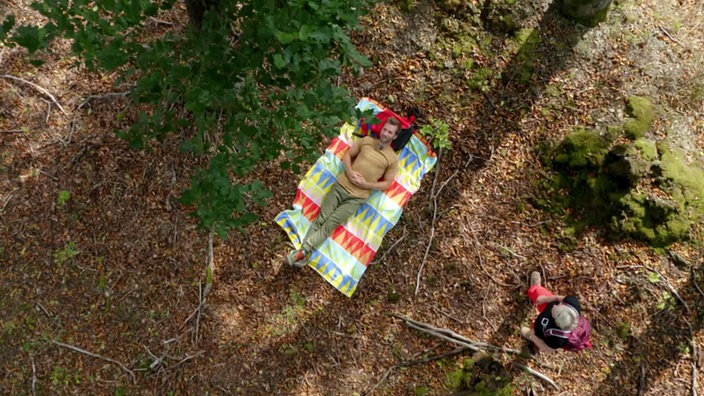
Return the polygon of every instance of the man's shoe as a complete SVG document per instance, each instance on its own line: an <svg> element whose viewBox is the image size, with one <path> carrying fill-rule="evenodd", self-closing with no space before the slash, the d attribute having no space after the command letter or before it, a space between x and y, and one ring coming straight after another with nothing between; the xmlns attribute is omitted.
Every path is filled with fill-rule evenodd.
<svg viewBox="0 0 704 396"><path fill-rule="evenodd" d="M539 272L535 271L533 271L530 275L530 286L540 286L541 284L541 277Z"/></svg>
<svg viewBox="0 0 704 396"><path fill-rule="evenodd" d="M306 266L306 261L307 257L304 250L300 249L292 251L286 258L287 263L292 266L299 267L297 268L302 268Z"/></svg>
<svg viewBox="0 0 704 396"><path fill-rule="evenodd" d="M521 327L521 330L520 330L522 337L530 341L531 339L532 333L533 333L531 329L527 327Z"/></svg>

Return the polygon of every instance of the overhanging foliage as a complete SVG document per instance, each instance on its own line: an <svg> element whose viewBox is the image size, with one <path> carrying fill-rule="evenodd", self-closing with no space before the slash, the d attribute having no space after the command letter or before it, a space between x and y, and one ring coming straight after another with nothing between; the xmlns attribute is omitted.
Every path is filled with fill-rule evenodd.
<svg viewBox="0 0 704 396"><path fill-rule="evenodd" d="M246 177L258 163L282 158L281 165L285 170L318 155L318 145L323 136L333 134L341 120L350 115L355 101L346 89L336 86L334 79L347 67L369 66L369 61L358 52L348 36L350 29L359 28L359 19L375 0L310 2L306 0L225 2L205 13L202 26L156 36L146 31L147 19L175 6L176 0L108 0L97 2L86 0L59 0L50 2L34 2L32 7L50 20L44 26L20 26L13 29L14 18L8 17L0 30L0 38L9 45L20 44L32 53L47 49L54 38L63 37L72 40L74 52L90 70L120 71L120 82L134 83L130 96L135 103L149 105L150 111L141 113L139 120L130 129L117 132L135 148L146 149L154 138L159 140L177 132L183 137L182 149L210 158L208 166L195 172L190 187L183 194L183 203L195 205L200 224L224 236L228 229L241 228L255 220L249 205L263 202L270 194L263 185Z"/></svg>

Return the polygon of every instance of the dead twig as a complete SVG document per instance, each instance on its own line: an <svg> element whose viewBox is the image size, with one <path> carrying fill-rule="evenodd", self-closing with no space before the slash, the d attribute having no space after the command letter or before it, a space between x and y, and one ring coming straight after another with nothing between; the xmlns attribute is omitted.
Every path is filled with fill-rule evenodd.
<svg viewBox="0 0 704 396"><path fill-rule="evenodd" d="M176 363L175 367L177 367L189 360L190 360L201 355L206 352L203 350L202 350L192 355L188 355L177 363Z"/></svg>
<svg viewBox="0 0 704 396"><path fill-rule="evenodd" d="M675 264L677 264L683 267L690 267L690 265L688 261L684 259L681 255L672 250L668 250L668 254Z"/></svg>
<svg viewBox="0 0 704 396"><path fill-rule="evenodd" d="M690 311L689 306L683 298L679 294L677 291L658 270L647 266L641 265L634 266L617 266L616 269L642 268L655 273L659 276L661 280L669 291L673 294L684 307L686 312L689 313Z"/></svg>
<svg viewBox="0 0 704 396"><path fill-rule="evenodd" d="M13 130L0 130L0 133L5 133L9 134L14 133L20 133L24 132L24 131L20 129L17 129Z"/></svg>
<svg viewBox="0 0 704 396"><path fill-rule="evenodd" d="M450 178L447 179L440 187L437 192L433 194L431 189L431 194L433 213L431 223L431 230L429 240L419 269L417 274L415 291L415 295L417 295L419 290L420 285L420 281L421 275L425 265L429 252L431 246L434 238L435 232L435 224L437 217L437 198L440 193L449 182L453 178L459 173L460 169L457 169ZM470 153L468 160L465 165L462 169L466 169L469 164L473 161L473 157Z"/></svg>
<svg viewBox="0 0 704 396"><path fill-rule="evenodd" d="M129 95L131 91L126 91L124 92L113 92L101 95L89 95L76 109L80 109L84 106L93 100L104 99L122 97Z"/></svg>
<svg viewBox="0 0 704 396"><path fill-rule="evenodd" d="M152 17L150 17L150 20L154 22L155 24L160 25L164 25L172 27L174 26L174 23L168 21L162 20Z"/></svg>
<svg viewBox="0 0 704 396"><path fill-rule="evenodd" d="M421 359L406 361L395 365L386 370L386 371L380 380L371 388L367 391L363 392L363 395L369 395L373 393L377 388L387 380L391 372L396 369L404 367L426 363L439 360L465 352L468 348L457 348L455 350L441 354Z"/></svg>
<svg viewBox="0 0 704 396"><path fill-rule="evenodd" d="M432 208L434 202L435 192L435 187L436 187L440 172L440 167L442 156L442 149L441 147L438 151L437 159L435 169L435 173L432 186L430 191L429 202L429 209L433 209Z"/></svg>
<svg viewBox="0 0 704 396"><path fill-rule="evenodd" d="M201 282L199 280L199 290L198 294L199 298L199 304L186 319L181 326L182 327L186 325L194 316L196 316L195 335L194 341L197 344L199 336L199 325L202 312L207 303L207 298L212 288L214 275L214 252L213 243L214 233L212 230L209 234L208 243L208 261L206 267L206 278L204 289Z"/></svg>
<svg viewBox="0 0 704 396"><path fill-rule="evenodd" d="M473 161L475 157L470 153L467 161L463 167L464 168L458 169L446 180L443 183L440 187L435 195L436 198L442 191L449 182L450 181L458 174L460 170L466 170L471 162L473 162Z"/></svg>
<svg viewBox="0 0 704 396"><path fill-rule="evenodd" d="M69 349L86 355L106 361L117 365L130 375L134 384L136 384L136 377L133 371L129 369L122 363L114 359L97 354L93 353L81 348L54 340L52 340L52 343L63 348Z"/></svg>
<svg viewBox="0 0 704 396"><path fill-rule="evenodd" d="M31 382L32 395L36 395L36 381L37 383L36 368L32 353L31 355L30 353L30 357L32 369L32 384Z"/></svg>
<svg viewBox="0 0 704 396"><path fill-rule="evenodd" d="M678 44L681 46L686 48L686 46L670 34L664 27L660 26L657 27L669 38L669 39Z"/></svg>
<svg viewBox="0 0 704 396"><path fill-rule="evenodd" d="M13 195L13 193L10 193L5 199L3 203L2 209L1 207L0 209L0 213L2 213L5 209Z"/></svg>
<svg viewBox="0 0 704 396"><path fill-rule="evenodd" d="M505 287L515 288L515 286L504 283L498 280L487 271L484 264L483 258L479 250L481 246L474 230L470 222L468 222L468 225L473 237L475 247L475 251L478 257L479 262L481 270L495 283Z"/></svg>
<svg viewBox="0 0 704 396"><path fill-rule="evenodd" d="M691 267L690 272L691 272L692 282L694 285L696 289L702 297L704 297L704 293L698 284L696 280L696 273L694 267Z"/></svg>
<svg viewBox="0 0 704 396"><path fill-rule="evenodd" d="M43 305L38 302L35 301L35 305L41 309L41 310L48 318L53 319L53 317L50 313Z"/></svg>
<svg viewBox="0 0 704 396"><path fill-rule="evenodd" d="M435 207L433 211L433 214L431 226L431 230L429 240L425 250L421 265L417 273L416 285L415 290L415 295L417 295L419 290L420 282L420 278L427 259L432 242L434 238L435 232L435 227L434 225L436 217L437 210L437 206L434 198L433 197L434 204L435 202Z"/></svg>
<svg viewBox="0 0 704 396"><path fill-rule="evenodd" d="M371 262L370 266L371 265L381 262L386 256L389 252L390 252L406 237L406 233L407 229L404 225L403 231L403 235L387 249L384 252L381 257Z"/></svg>
<svg viewBox="0 0 704 396"><path fill-rule="evenodd" d="M533 369L525 365L518 363L513 363L517 366L521 368L527 372L545 381L558 390L560 389L558 385L550 378L536 370Z"/></svg>
<svg viewBox="0 0 704 396"><path fill-rule="evenodd" d="M697 396L697 384L698 372L697 365L699 352L698 351L696 341L695 332L690 322L686 317L682 316L682 318L687 324L689 328L690 332L690 337L692 348L692 363L691 361L692 369L692 375L691 392L692 396Z"/></svg>
<svg viewBox="0 0 704 396"><path fill-rule="evenodd" d="M57 100L49 91L42 87L34 83L21 78L16 77L11 75L3 74L5 75L0 75L0 78L4 78L25 83L25 84L29 85L41 93L45 95L50 98L53 103L55 103L60 110L64 115L68 115L61 105Z"/></svg>
<svg viewBox="0 0 704 396"><path fill-rule="evenodd" d="M495 243L494 245L504 250L512 255L513 257L518 258L525 260L527 260L527 257L524 256L517 253L511 249L507 247L500 244Z"/></svg>
<svg viewBox="0 0 704 396"><path fill-rule="evenodd" d="M403 320L410 326L424 332L432 333L438 337L457 344L471 349L476 351L485 350L491 350L505 352L515 354L521 354L521 351L513 349L501 347L481 342L471 340L451 330L442 328L438 328L432 325L414 320L402 314L394 313L393 316Z"/></svg>
<svg viewBox="0 0 704 396"><path fill-rule="evenodd" d="M521 351L509 348L506 348L482 342L474 341L460 335L448 329L438 328L426 323L416 321L402 314L394 313L393 316L405 321L408 326L425 333L445 340L459 345L463 347L474 351L495 352L502 352L514 354L521 354ZM522 364L514 363L515 364L531 374L547 382L557 389L560 389L553 380L541 373Z"/></svg>
<svg viewBox="0 0 704 396"><path fill-rule="evenodd" d="M646 388L647 380L647 374L646 372L644 363L641 363L640 369L640 373L638 381L639 383L637 396L642 396Z"/></svg>
<svg viewBox="0 0 704 396"><path fill-rule="evenodd" d="M203 304L204 300L203 295L202 283L199 278L199 297L200 301L198 307L195 326L195 331L194 335L195 345L199 344L198 343L199 333L199 327Z"/></svg>
<svg viewBox="0 0 704 396"><path fill-rule="evenodd" d="M439 307L435 306L431 306L432 309L437 312L461 324L465 324L467 323L463 320L456 318L450 314L440 309Z"/></svg>

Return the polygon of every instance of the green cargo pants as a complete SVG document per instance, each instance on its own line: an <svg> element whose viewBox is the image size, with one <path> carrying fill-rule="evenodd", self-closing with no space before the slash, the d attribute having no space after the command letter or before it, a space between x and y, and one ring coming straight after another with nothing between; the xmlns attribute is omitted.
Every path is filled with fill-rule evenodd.
<svg viewBox="0 0 704 396"><path fill-rule="evenodd" d="M320 207L320 212L318 216L311 225L304 239L303 248L307 256L333 233L336 227L343 223L357 211L368 199L362 198L351 195L347 190L336 182L324 198Z"/></svg>

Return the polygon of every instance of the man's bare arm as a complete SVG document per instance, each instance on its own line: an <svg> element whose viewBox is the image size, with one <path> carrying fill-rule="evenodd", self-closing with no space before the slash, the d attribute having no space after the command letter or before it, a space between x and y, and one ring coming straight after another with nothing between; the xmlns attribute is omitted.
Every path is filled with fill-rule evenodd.
<svg viewBox="0 0 704 396"><path fill-rule="evenodd" d="M358 172L353 171L352 164L352 160L359 154L360 150L359 141L355 140L352 145L348 150L343 157L343 163L345 171L347 175L348 179L352 180L355 178L354 174Z"/></svg>
<svg viewBox="0 0 704 396"><path fill-rule="evenodd" d="M539 296L536 300L535 304L538 305L554 302L561 302L564 298L563 296L559 295L556 295L552 296Z"/></svg>

